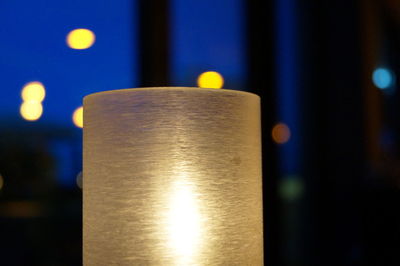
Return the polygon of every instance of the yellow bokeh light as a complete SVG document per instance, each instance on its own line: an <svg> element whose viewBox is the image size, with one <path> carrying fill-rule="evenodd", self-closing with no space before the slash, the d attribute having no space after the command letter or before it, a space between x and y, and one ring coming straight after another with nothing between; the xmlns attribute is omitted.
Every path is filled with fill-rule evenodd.
<svg viewBox="0 0 400 266"><path fill-rule="evenodd" d="M218 89L223 87L224 81L222 75L217 72L213 71L207 71L209 72L205 72L200 75L199 76L197 80L198 87L203 88L213 88Z"/></svg>
<svg viewBox="0 0 400 266"><path fill-rule="evenodd" d="M45 97L45 88L42 83L37 81L33 81L26 84L23 88L21 94L22 99L25 101L35 101L39 103L43 101Z"/></svg>
<svg viewBox="0 0 400 266"><path fill-rule="evenodd" d="M78 127L83 128L83 108L82 106L78 108L74 111L72 118L74 124Z"/></svg>
<svg viewBox="0 0 400 266"><path fill-rule="evenodd" d="M66 41L69 47L73 49L78 49L78 50L90 48L94 43L95 41L95 34L91 31L87 29L75 29L68 33L67 37Z"/></svg>
<svg viewBox="0 0 400 266"><path fill-rule="evenodd" d="M41 116L43 112L43 107L41 103L36 101L26 101L24 102L23 102L20 108L20 113L21 115L25 120L32 121L38 120Z"/></svg>
<svg viewBox="0 0 400 266"><path fill-rule="evenodd" d="M275 142L279 144L283 144L289 141L290 137L291 137L291 133L289 128L286 124L282 123L279 123L275 125L272 130L272 138Z"/></svg>

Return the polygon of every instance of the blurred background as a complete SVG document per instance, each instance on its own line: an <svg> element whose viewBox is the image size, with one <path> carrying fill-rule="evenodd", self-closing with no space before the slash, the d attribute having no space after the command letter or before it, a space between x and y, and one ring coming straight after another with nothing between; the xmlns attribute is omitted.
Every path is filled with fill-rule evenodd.
<svg viewBox="0 0 400 266"><path fill-rule="evenodd" d="M262 97L265 245L265 265L277 266L344 265L400 265L400 94L396 76L400 75L400 2L395 0L351 0L320 1L279 0L269 1L224 0L82 0L52 1L2 0L0 7L0 265L81 265L82 205L80 173L82 166L82 97L93 92L122 88L156 86L198 86L250 91Z"/></svg>

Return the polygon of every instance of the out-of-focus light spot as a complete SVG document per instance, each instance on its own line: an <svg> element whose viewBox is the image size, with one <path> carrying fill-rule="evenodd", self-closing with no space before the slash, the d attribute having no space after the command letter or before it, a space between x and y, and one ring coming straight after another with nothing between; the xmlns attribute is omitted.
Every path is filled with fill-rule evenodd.
<svg viewBox="0 0 400 266"><path fill-rule="evenodd" d="M394 79L393 74L389 69L383 68L376 68L373 73L372 78L374 85L380 89L386 89L391 87L393 83Z"/></svg>
<svg viewBox="0 0 400 266"><path fill-rule="evenodd" d="M224 81L222 75L217 72L213 71L210 71L200 74L197 80L198 87L203 88L213 88L218 89L223 87Z"/></svg>
<svg viewBox="0 0 400 266"><path fill-rule="evenodd" d="M80 128L83 128L83 108L82 106L78 108L74 111L72 118L73 122L75 125L76 126Z"/></svg>
<svg viewBox="0 0 400 266"><path fill-rule="evenodd" d="M30 201L6 201L8 202L3 202L0 209L0 216L14 218L34 218L43 215L44 212L42 204L38 202Z"/></svg>
<svg viewBox="0 0 400 266"><path fill-rule="evenodd" d="M283 144L289 141L290 137L291 137L291 133L289 128L286 124L282 123L277 123L273 128L271 133L273 141L279 144Z"/></svg>
<svg viewBox="0 0 400 266"><path fill-rule="evenodd" d="M20 113L21 115L25 120L32 121L38 120L41 116L43 112L43 107L41 103L40 102L32 101L27 101L23 102L20 108Z"/></svg>
<svg viewBox="0 0 400 266"><path fill-rule="evenodd" d="M70 32L67 36L66 42L70 48L79 50L91 48L90 47L94 44L95 40L95 34L91 31L87 29L75 29Z"/></svg>
<svg viewBox="0 0 400 266"><path fill-rule="evenodd" d="M39 103L43 101L45 97L45 89L42 83L37 81L33 81L26 84L23 88L21 94L22 99L25 101L34 101L39 102Z"/></svg>
<svg viewBox="0 0 400 266"><path fill-rule="evenodd" d="M282 179L279 185L279 194L282 199L289 201L297 200L298 199L303 195L304 191L304 186L302 181L300 177L295 175L291 175L293 176L287 176Z"/></svg>
<svg viewBox="0 0 400 266"><path fill-rule="evenodd" d="M77 186L81 189L83 188L83 177L82 172L79 172L76 178L76 182Z"/></svg>
<svg viewBox="0 0 400 266"><path fill-rule="evenodd" d="M1 174L0 175L0 191L2 189L4 184L4 180Z"/></svg>

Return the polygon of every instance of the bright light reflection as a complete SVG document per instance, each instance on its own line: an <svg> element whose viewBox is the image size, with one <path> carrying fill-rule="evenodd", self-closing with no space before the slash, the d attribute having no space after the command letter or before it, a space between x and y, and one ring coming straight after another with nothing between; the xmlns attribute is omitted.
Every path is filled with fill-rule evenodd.
<svg viewBox="0 0 400 266"><path fill-rule="evenodd" d="M168 205L169 209L167 216L168 231L169 239L168 244L179 259L179 265L187 265L192 262L198 250L201 234L201 217L198 208L195 196L192 189L189 185L182 182L177 182L173 188L170 200Z"/></svg>
<svg viewBox="0 0 400 266"><path fill-rule="evenodd" d="M42 83L41 82L33 81L34 82L30 82L25 85L22 90L21 96L24 101L34 101L39 102L39 103L43 101L45 97L45 89Z"/></svg>
<svg viewBox="0 0 400 266"><path fill-rule="evenodd" d="M72 118L73 122L75 125L76 126L80 128L83 128L83 108L82 106L78 108L74 111Z"/></svg>
<svg viewBox="0 0 400 266"><path fill-rule="evenodd" d="M209 72L205 72L200 75L199 76L197 80L198 87L203 88L213 88L218 89L223 87L224 81L222 75L217 72L213 71L207 71Z"/></svg>
<svg viewBox="0 0 400 266"><path fill-rule="evenodd" d="M41 116L43 112L43 107L41 103L34 101L26 101L24 102L23 102L20 108L20 113L21 115L25 120L32 121L38 120Z"/></svg>
<svg viewBox="0 0 400 266"><path fill-rule="evenodd" d="M87 29L75 29L68 33L67 37L66 41L69 47L73 49L78 49L78 50L90 48L94 43L95 41L95 34L91 31Z"/></svg>

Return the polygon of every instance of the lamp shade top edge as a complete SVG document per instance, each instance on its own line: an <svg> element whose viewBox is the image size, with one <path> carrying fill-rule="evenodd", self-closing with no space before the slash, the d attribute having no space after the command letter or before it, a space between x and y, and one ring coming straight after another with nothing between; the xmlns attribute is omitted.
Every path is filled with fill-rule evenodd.
<svg viewBox="0 0 400 266"><path fill-rule="evenodd" d="M111 90L97 92L89 94L85 96L84 97L84 101L89 98L95 97L99 97L109 95L113 95L131 93L149 91L190 91L205 92L222 93L226 93L241 94L245 95L259 98L260 97L256 94L250 92L237 90L223 89L206 88L190 87L143 87L141 88L131 88Z"/></svg>

